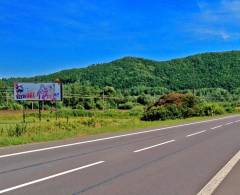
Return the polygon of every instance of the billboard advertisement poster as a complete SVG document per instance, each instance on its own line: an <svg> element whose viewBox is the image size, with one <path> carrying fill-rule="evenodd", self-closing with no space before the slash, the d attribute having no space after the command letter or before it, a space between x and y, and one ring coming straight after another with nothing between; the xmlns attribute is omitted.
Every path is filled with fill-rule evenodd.
<svg viewBox="0 0 240 195"><path fill-rule="evenodd" d="M61 101L62 99L62 90L61 83L14 83L14 99L17 101Z"/></svg>

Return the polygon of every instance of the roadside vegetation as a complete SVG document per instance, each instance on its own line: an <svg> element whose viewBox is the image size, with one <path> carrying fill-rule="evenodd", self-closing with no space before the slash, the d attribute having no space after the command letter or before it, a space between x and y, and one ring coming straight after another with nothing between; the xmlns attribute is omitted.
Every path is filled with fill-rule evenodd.
<svg viewBox="0 0 240 195"><path fill-rule="evenodd" d="M185 119L180 119L160 121L144 121L140 119L141 115L139 112L144 107L138 107L125 111L118 110L98 111L100 110L84 111L72 110L66 109L57 111L60 113L56 118L56 112L46 111L43 112L41 122L38 118L37 112L27 112L25 122L22 121L22 111L0 111L0 147L3 146L23 144L29 143L63 139L81 137L105 133L122 132L131 131L143 128L158 126L172 125L190 121L205 119L209 117L193 117Z"/></svg>
<svg viewBox="0 0 240 195"><path fill-rule="evenodd" d="M128 57L124 58L108 63L93 65L85 68L65 70L49 75L26 78L16 78L0 79L0 146L69 138L105 133L132 130L147 127L166 125L225 114L240 112L240 68L239 63L240 55L240 51L231 51L229 52L206 53L168 61L160 62L140 58ZM64 97L62 102L45 102L41 105L36 102L17 102L13 101L13 82L53 82L57 79L63 83L63 91ZM39 105L42 110L42 115L40 120L38 113Z"/></svg>
<svg viewBox="0 0 240 195"><path fill-rule="evenodd" d="M200 116L211 116L220 115L226 113L231 113L236 111L236 107L237 105L233 103L224 103L208 102L198 97L191 94L170 93L161 97L159 100L152 105L146 108L146 109L142 118L142 120L150 121L159 120L173 119L182 118L186 118Z"/></svg>
<svg viewBox="0 0 240 195"><path fill-rule="evenodd" d="M201 98L188 94L171 93L162 96L158 99L154 101L154 97L147 95L143 95L136 97L131 97L126 101L120 101L117 98L117 103L111 98L103 101L98 99L82 102L77 102L74 107L64 106L64 102L56 104L46 103L44 109L41 113L41 118L39 118L38 110L30 110L31 104L21 104L13 103L18 108L25 108L25 113L21 110L4 110L0 111L0 146L13 145L61 139L81 137L103 133L121 132L149 127L171 125L189 121L205 119L209 117L214 117L221 114L225 114L237 112L237 103L223 103L209 102Z"/></svg>

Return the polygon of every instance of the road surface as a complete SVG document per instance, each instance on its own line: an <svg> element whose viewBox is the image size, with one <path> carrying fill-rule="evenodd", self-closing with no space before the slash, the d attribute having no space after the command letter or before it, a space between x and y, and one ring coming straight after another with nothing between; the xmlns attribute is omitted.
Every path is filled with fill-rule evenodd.
<svg viewBox="0 0 240 195"><path fill-rule="evenodd" d="M150 129L146 129L131 133L100 136L94 136L90 138L72 140L28 145L4 148L0 149L0 194L5 194L24 195L29 194L40 195L45 194L104 195L193 195L198 193L203 187L228 161L240 148L240 115L229 116L222 118L183 124L169 127Z"/></svg>
<svg viewBox="0 0 240 195"><path fill-rule="evenodd" d="M239 184L240 178L240 160L233 168L229 174L227 176L216 190L215 189L214 195L239 195L240 193L240 188Z"/></svg>

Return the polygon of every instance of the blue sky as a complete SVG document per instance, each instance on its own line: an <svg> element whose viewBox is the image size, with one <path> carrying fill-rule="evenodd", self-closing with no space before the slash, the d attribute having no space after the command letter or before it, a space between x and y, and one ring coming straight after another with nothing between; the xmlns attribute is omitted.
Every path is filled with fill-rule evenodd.
<svg viewBox="0 0 240 195"><path fill-rule="evenodd" d="M0 77L23 76L29 76L54 72L59 70L77 67L83 67L95 63L107 62L125 56L135 56L159 60L163 60L190 55L201 52L213 51L236 50L240 50L240 0L130 0L50 0L43 0L39 1L27 0L0 0Z"/></svg>

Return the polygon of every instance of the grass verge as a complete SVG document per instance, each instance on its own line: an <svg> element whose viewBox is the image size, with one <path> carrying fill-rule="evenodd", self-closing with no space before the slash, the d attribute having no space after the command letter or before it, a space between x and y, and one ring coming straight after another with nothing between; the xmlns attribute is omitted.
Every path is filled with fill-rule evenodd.
<svg viewBox="0 0 240 195"><path fill-rule="evenodd" d="M24 144L36 142L50 141L55 140L60 140L70 138L109 133L122 132L135 131L139 129L145 128L160 127L165 126L174 125L186 122L190 122L198 120L204 120L209 119L214 117L196 117L184 119L180 119L161 121L141 121L138 116L132 115L130 111L122 111L110 110L105 112L97 111L85 114L82 113L75 116L66 116L56 117L54 113L49 112L45 112L41 122L39 122L34 113L28 113L26 120L26 124L21 122L22 118L22 114L19 112L0 112L0 147L14 145Z"/></svg>

